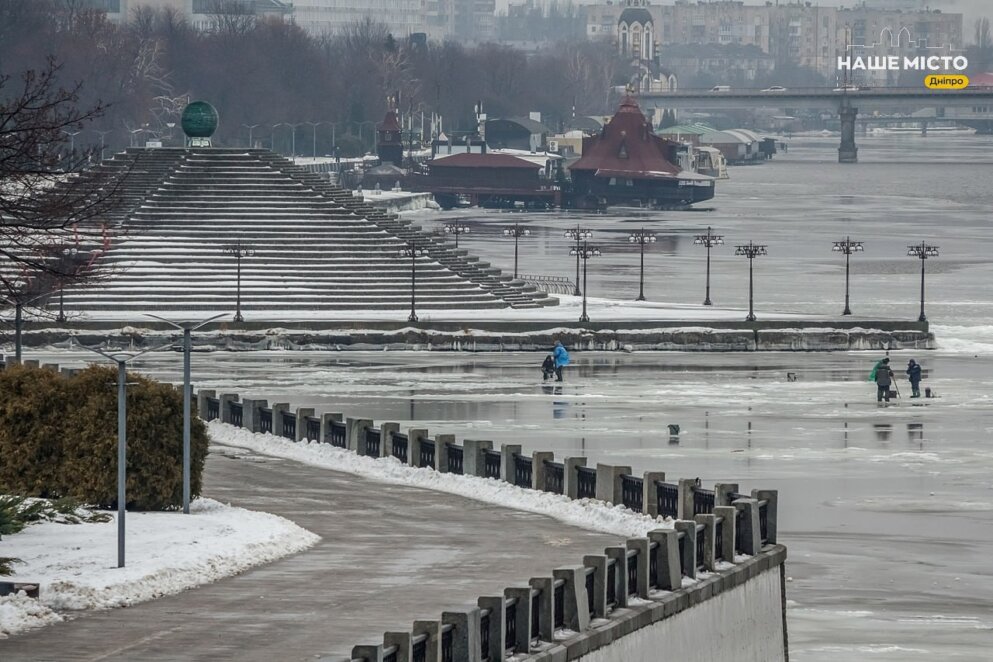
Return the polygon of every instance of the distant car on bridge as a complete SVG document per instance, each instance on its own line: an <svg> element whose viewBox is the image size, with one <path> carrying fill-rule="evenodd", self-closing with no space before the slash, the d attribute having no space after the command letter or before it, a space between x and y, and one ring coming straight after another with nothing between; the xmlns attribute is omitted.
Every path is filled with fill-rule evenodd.
<svg viewBox="0 0 993 662"><path fill-rule="evenodd" d="M783 92L788 89L782 86L774 85L760 91L765 92Z"/></svg>
<svg viewBox="0 0 993 662"><path fill-rule="evenodd" d="M718 85L713 87L710 91L713 92L729 92L732 88L728 85Z"/></svg>

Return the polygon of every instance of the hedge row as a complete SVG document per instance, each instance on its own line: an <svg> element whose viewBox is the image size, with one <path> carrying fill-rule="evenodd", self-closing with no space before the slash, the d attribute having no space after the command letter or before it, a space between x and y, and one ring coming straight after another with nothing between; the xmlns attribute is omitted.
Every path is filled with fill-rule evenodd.
<svg viewBox="0 0 993 662"><path fill-rule="evenodd" d="M94 366L70 376L45 369L11 366L0 373L0 492L55 499L67 497L103 508L117 508L117 369L112 367ZM127 508L142 510L162 510L182 505L182 394L171 386L132 373L127 374ZM202 473L208 445L205 425L194 417L191 429L191 495L200 495Z"/></svg>

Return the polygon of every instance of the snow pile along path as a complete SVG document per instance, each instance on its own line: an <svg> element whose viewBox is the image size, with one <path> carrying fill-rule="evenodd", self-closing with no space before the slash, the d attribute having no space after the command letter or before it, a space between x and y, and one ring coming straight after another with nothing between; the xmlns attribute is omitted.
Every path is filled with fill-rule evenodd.
<svg viewBox="0 0 993 662"><path fill-rule="evenodd" d="M640 537L655 529L672 527L672 521L636 513L622 506L591 499L574 500L561 495L521 488L500 480L436 472L432 469L407 466L392 458L375 458L358 455L350 451L311 441L292 442L288 439L267 434L255 433L214 420L208 423L209 436L216 443L245 448L260 453L388 483L407 485L456 495L504 507L548 516L572 526L628 537Z"/></svg>
<svg viewBox="0 0 993 662"><path fill-rule="evenodd" d="M0 637L61 618L47 610L82 610L126 606L175 593L239 573L251 568L306 549L318 542L318 536L281 517L225 505L204 497L191 503L191 515L174 512L128 512L126 522L126 567L117 569L117 526L115 521L72 525L45 522L3 539L3 555L21 559L24 563L15 565L12 581L39 582L42 602L25 599L0 601Z"/></svg>

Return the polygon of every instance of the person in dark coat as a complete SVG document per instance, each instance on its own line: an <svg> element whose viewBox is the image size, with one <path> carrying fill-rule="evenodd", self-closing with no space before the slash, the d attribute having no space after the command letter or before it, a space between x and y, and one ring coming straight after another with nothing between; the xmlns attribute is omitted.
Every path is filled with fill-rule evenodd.
<svg viewBox="0 0 993 662"><path fill-rule="evenodd" d="M543 377L543 381L547 381L555 375L555 361L551 355L547 355L541 367Z"/></svg>
<svg viewBox="0 0 993 662"><path fill-rule="evenodd" d="M890 399L889 394L891 384L892 386L893 373L889 364L889 358L884 358L878 365L875 371L875 376L874 380L877 386L877 402L882 402L884 399L888 403Z"/></svg>
<svg viewBox="0 0 993 662"><path fill-rule="evenodd" d="M922 367L915 360L910 359L906 371L912 390L912 398L920 398L920 386Z"/></svg>

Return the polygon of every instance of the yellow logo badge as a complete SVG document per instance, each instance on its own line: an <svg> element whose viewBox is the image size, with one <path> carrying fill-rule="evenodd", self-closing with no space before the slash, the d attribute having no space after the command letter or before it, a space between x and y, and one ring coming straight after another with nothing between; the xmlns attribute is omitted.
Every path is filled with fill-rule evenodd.
<svg viewBox="0 0 993 662"><path fill-rule="evenodd" d="M951 75L929 75L925 77L924 83L927 88L932 89L955 90L965 89L969 85L969 80L967 76L959 74Z"/></svg>

